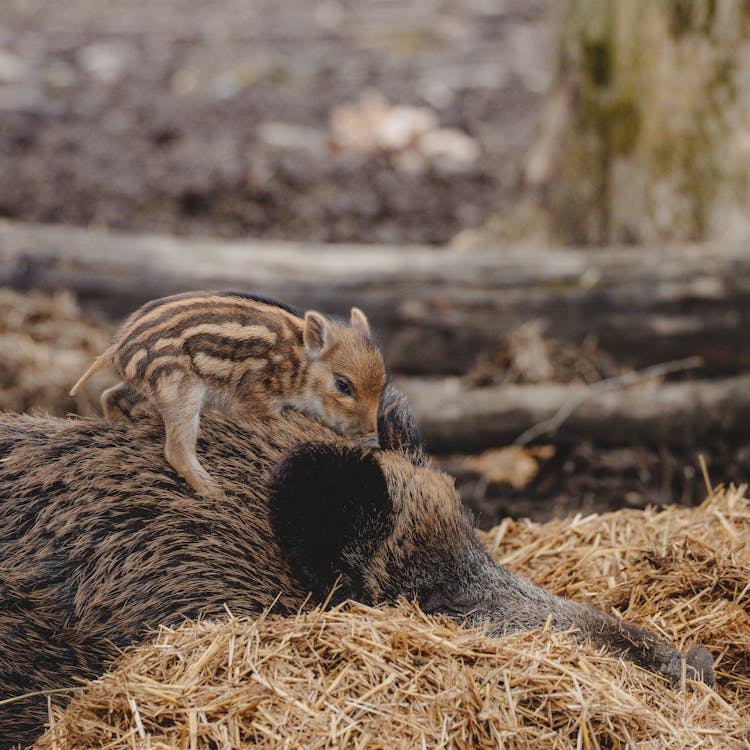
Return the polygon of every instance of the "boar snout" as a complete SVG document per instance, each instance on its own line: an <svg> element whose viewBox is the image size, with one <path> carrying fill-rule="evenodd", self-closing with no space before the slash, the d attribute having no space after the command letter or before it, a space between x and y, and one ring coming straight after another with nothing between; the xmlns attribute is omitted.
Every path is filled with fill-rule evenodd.
<svg viewBox="0 0 750 750"><path fill-rule="evenodd" d="M715 687L715 677L713 663L713 657L706 647L699 645L691 648L686 655L686 678L700 681L711 687Z"/></svg>
<svg viewBox="0 0 750 750"><path fill-rule="evenodd" d="M715 678L713 666L713 658L708 650L703 646L698 645L691 648L686 655L679 652L664 644L659 644L654 650L654 668L670 680L675 687L686 687L685 679L703 683L710 687L715 687Z"/></svg>

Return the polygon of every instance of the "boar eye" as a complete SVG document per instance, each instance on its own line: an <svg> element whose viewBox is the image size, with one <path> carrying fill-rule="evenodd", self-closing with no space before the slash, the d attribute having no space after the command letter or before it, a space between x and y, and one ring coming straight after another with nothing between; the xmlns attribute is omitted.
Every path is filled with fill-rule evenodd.
<svg viewBox="0 0 750 750"><path fill-rule="evenodd" d="M334 380L336 389L342 394L348 396L353 396L353 389L350 382L345 378L341 376L336 376Z"/></svg>

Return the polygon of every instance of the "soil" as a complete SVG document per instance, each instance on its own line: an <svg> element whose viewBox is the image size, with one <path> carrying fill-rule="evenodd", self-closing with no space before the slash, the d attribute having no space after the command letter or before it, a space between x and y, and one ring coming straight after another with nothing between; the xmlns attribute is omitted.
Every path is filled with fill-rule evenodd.
<svg viewBox="0 0 750 750"><path fill-rule="evenodd" d="M704 450L679 448L667 445L642 445L603 449L588 442L575 445L555 445L552 458L539 461L538 472L525 486L516 487L507 481L486 483L481 475L467 467L467 456L438 456L438 464L457 478L457 486L465 503L474 514L476 523L481 528L490 529L506 517L531 519L542 522L558 517L608 512L624 508L660 507L671 504L695 506L703 502L708 494L700 462L703 457L712 485L747 482L750 448L718 439Z"/></svg>
<svg viewBox="0 0 750 750"><path fill-rule="evenodd" d="M551 69L554 29L550 0L413 0L407 4L388 0L259 0L255 1L135 0L93 4L88 0L4 0L0 18L0 216L29 221L103 225L130 230L332 241L447 243L458 231L477 225L512 196L524 150L532 136ZM391 154L364 155L330 148L329 115L335 107L357 102L364 93L376 91L393 104L421 105L434 111L441 126L459 128L477 141L482 157L459 174L430 167L413 172L396 168Z"/></svg>

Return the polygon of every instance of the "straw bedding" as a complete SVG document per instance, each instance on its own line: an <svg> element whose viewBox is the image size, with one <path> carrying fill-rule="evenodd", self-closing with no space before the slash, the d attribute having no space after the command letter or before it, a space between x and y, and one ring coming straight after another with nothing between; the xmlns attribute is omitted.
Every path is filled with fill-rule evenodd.
<svg viewBox="0 0 750 750"><path fill-rule="evenodd" d="M61 416L71 411L84 415L96 415L98 408L98 391L94 388L87 389L72 400L68 395L71 386L109 342L111 331L109 326L84 317L73 295L67 291L50 294L35 292L20 293L7 288L0 288L0 409L21 412L33 409Z"/></svg>
<svg viewBox="0 0 750 750"><path fill-rule="evenodd" d="M301 613L296 617L192 623L156 634L153 641L125 653L114 671L74 696L67 710L51 709L52 728L38 744L38 748L237 748L252 745L276 748L438 748L747 748L750 744L750 505L740 490L717 491L699 508L618 512L543 524L507 521L482 537L496 559L561 594L596 603L659 632L683 649L698 641L708 646L716 658L717 692L697 684L691 693L672 689L659 677L553 632L535 632L495 639L422 614L411 604L372 609L356 605Z"/></svg>

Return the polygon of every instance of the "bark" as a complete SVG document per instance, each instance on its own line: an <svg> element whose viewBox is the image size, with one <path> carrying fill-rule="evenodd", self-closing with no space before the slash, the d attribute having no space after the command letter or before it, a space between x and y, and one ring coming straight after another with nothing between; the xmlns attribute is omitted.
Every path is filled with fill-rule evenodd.
<svg viewBox="0 0 750 750"><path fill-rule="evenodd" d="M303 309L318 308L328 313L346 314L352 305L363 307L382 341L393 372L411 374L453 374L466 372L480 354L496 347L504 335L533 318L542 321L547 337L579 343L591 335L622 364L633 368L699 354L706 360L705 373L735 373L750 368L747 332L750 328L750 258L744 246L727 244L655 248L557 249L509 247L460 251L423 247L355 246L134 236L62 227L18 225L0 222L0 283L19 289L72 289L85 305L119 319L148 299L183 290L205 288L237 289L276 297Z"/></svg>

